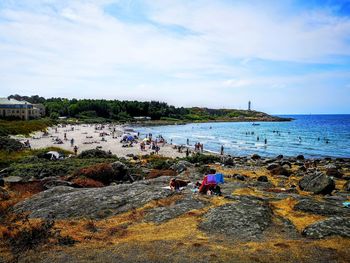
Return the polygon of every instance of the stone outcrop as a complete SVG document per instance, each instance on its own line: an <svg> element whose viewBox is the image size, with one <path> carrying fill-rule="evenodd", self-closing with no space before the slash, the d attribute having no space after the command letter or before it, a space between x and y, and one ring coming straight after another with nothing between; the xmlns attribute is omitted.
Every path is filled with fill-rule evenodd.
<svg viewBox="0 0 350 263"><path fill-rule="evenodd" d="M335 181L326 175L320 172L316 172L311 174L306 175L299 181L299 185L302 190L315 193L316 194L330 194L335 188Z"/></svg>
<svg viewBox="0 0 350 263"><path fill-rule="evenodd" d="M302 234L307 237L309 238L318 239L324 238L328 236L340 236L350 238L350 217L331 217L331 218L321 221L315 223L305 228Z"/></svg>
<svg viewBox="0 0 350 263"><path fill-rule="evenodd" d="M94 218L96 219L118 214L143 205L153 200L165 198L173 193L160 187L168 183L168 178L161 177L154 180L148 180L136 182L132 184L122 184L114 186L110 186L101 188L79 189L70 187L62 186L55 187L40 193L31 198L24 201L18 204L14 207L14 211L18 213L23 212L29 212L29 218L47 218L51 213L56 219L81 217Z"/></svg>
<svg viewBox="0 0 350 263"><path fill-rule="evenodd" d="M272 223L272 214L271 210L267 204L258 199L248 198L239 198L240 202L226 204L222 206L211 209L208 213L203 216L203 221L200 225L201 229L211 234L222 234L234 239L249 240L259 238L267 227Z"/></svg>
<svg viewBox="0 0 350 263"><path fill-rule="evenodd" d="M350 218L350 209L346 208L342 206L341 202L319 201L314 200L310 199L305 199L303 200L302 200L294 206L294 210L299 211L300 211L326 216L331 216L335 215L340 216L349 216Z"/></svg>

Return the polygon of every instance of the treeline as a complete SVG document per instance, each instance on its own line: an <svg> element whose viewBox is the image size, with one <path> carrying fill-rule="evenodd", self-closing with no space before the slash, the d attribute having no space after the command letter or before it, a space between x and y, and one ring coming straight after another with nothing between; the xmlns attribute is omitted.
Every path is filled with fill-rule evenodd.
<svg viewBox="0 0 350 263"><path fill-rule="evenodd" d="M39 103L44 105L46 109L46 116L52 119L56 119L61 116L71 117L90 122L117 121L127 122L133 120L133 117L151 117L152 120L163 120L166 122L199 122L222 121L288 121L291 119L272 116L265 113L256 111L231 109L212 109L196 107L189 108L179 107L175 107L163 102L155 101L146 102L134 101L104 100L83 99L77 100L78 99L55 98L46 99L37 95L33 96L21 96L16 94L8 97L20 100L25 100L31 103L35 104Z"/></svg>
<svg viewBox="0 0 350 263"><path fill-rule="evenodd" d="M157 120L170 118L171 119L183 119L189 112L189 110L183 107L179 108L169 105L167 103L155 101L148 102L109 100L99 100L83 99L79 100L75 99L55 98L46 99L37 95L29 97L28 96L12 95L8 97L20 100L25 100L31 103L40 103L44 105L46 109L46 116L53 118L63 116L89 119L100 118L122 121L128 121L134 117L143 116L147 116L152 118L152 120Z"/></svg>

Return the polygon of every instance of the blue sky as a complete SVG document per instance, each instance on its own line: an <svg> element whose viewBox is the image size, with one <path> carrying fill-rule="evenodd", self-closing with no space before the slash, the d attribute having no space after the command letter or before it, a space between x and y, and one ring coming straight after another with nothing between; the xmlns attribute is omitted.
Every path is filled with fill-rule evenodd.
<svg viewBox="0 0 350 263"><path fill-rule="evenodd" d="M350 0L307 0L263 1L259 0L185 1L152 0L147 1L89 0L0 0L0 97L16 93L26 95L38 94L47 97L90 98L153 100L161 100L177 106L202 106L220 108L246 108L249 99L254 109L276 114L301 113L350 113Z"/></svg>

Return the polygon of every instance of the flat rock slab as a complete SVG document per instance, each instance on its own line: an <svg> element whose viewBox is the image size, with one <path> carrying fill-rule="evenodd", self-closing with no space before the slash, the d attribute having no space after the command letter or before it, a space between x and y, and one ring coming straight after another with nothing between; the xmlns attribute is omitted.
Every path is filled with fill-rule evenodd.
<svg viewBox="0 0 350 263"><path fill-rule="evenodd" d="M324 238L328 236L340 236L350 238L350 217L331 217L331 218L321 221L315 223L311 225L304 229L303 234L304 236L315 239L319 239Z"/></svg>
<svg viewBox="0 0 350 263"><path fill-rule="evenodd" d="M250 200L245 198L236 203L225 204L225 205L211 209L208 213L204 215L203 220L199 227L203 230L212 234L222 234L235 239L246 240L250 240L259 238L263 232L272 222L272 211L266 202L262 202L258 200Z"/></svg>
<svg viewBox="0 0 350 263"><path fill-rule="evenodd" d="M79 189L63 186L59 186L40 193L31 198L20 203L13 208L16 213L29 212L29 217L34 218L46 218L52 215L58 219L80 217L84 217L96 219L103 218L125 212L133 208L140 207L151 201L167 197L173 194L171 191L163 189L158 185L162 182L161 178L154 182L144 181L131 184L125 184L100 188Z"/></svg>
<svg viewBox="0 0 350 263"><path fill-rule="evenodd" d="M175 218L188 212L192 210L199 209L200 209L206 206L209 202L207 202L200 200L196 199L194 196L190 195L180 200L178 200L173 204L169 206L157 207L152 209L148 211L145 217L146 222L147 221L151 221L157 223L161 223L171 219Z"/></svg>
<svg viewBox="0 0 350 263"><path fill-rule="evenodd" d="M23 180L23 178L19 176L7 176L9 177L5 177L3 178L4 182L9 183L15 183L22 182Z"/></svg>
<svg viewBox="0 0 350 263"><path fill-rule="evenodd" d="M303 200L302 200L294 206L294 210L299 211L315 214L327 216L349 216L350 218L350 209L348 208L343 207L341 202L335 201L321 201L305 199Z"/></svg>

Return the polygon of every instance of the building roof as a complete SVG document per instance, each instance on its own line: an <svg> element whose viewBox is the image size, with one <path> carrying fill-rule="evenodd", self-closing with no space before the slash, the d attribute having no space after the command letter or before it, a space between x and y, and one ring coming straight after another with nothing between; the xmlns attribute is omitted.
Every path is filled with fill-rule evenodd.
<svg viewBox="0 0 350 263"><path fill-rule="evenodd" d="M20 101L13 99L4 98L0 98L0 105L17 105L21 104L21 105L25 104L30 105L32 104L26 101Z"/></svg>

